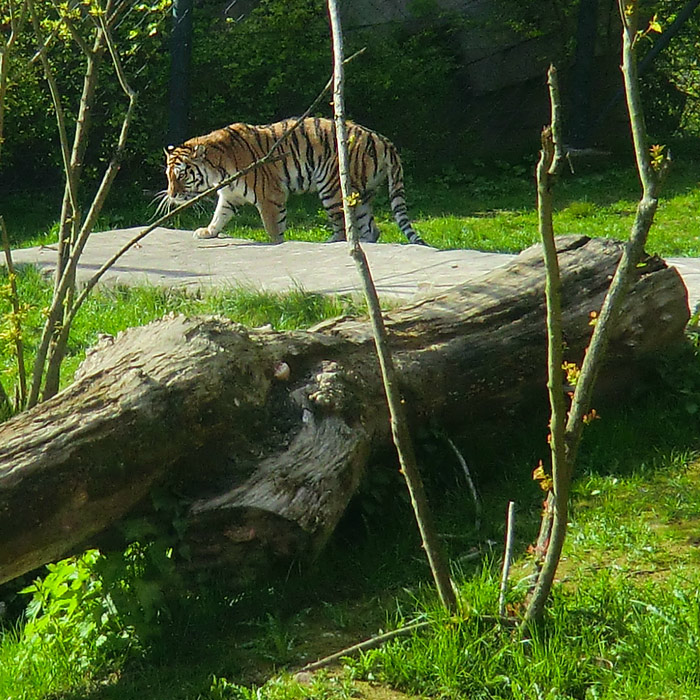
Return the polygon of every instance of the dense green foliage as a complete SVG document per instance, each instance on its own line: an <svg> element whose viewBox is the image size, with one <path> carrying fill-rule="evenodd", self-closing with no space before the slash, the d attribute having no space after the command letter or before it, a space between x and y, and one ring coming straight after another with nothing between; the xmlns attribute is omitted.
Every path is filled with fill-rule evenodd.
<svg viewBox="0 0 700 700"><path fill-rule="evenodd" d="M36 52L37 40L28 22L20 36L12 58L7 94L3 147L0 170L6 189L24 191L55 186L61 160L55 115L40 61L32 59ZM132 156L148 157L149 153L140 143L146 140L152 146L153 135L162 132L168 117L158 105L166 101L168 72L167 49L167 12L169 0L135 3L123 16L114 33L126 75L141 96L141 105L131 130L130 149ZM55 36L47 45L66 113L67 129L72 133L78 109L86 61L49 1L36 3L44 19L41 26L42 37ZM102 59L97 100L89 116L91 132L86 157L86 174L95 176L103 163L111 156L123 113L126 107L125 98L107 59ZM90 19L83 13L83 19L75 22L80 26L89 25Z"/></svg>
<svg viewBox="0 0 700 700"><path fill-rule="evenodd" d="M479 126L471 121L469 80L465 62L465 41L481 32L501 43L546 39L548 58L569 66L574 57L577 3L522 3L500 0L482 14L452 15L441 13L435 1L413 2L404 21L367 29L350 23L346 39L347 54L365 46L366 51L349 66L346 102L351 117L391 137L401 148L410 172L439 172L452 167L469 167L476 153L497 156L508 140L483 146ZM192 65L189 134L200 134L234 121L263 123L303 112L329 78L331 64L324 0L261 0L245 17L235 17L235 3L224 11L220 2L206 0L196 4ZM168 1L136 4L117 32L127 75L139 93L139 104L122 177L156 189L168 127L169 35ZM27 189L29 184L44 187L55 180L60 162L54 117L38 61L28 62L36 41L25 31L19 46L7 95L7 117L0 178L14 189ZM692 132L697 128L697 17L693 17L657 60L645 79L651 133L665 139L678 128ZM113 76L105 76L92 118L93 130L87 161L93 168L111 152L122 97ZM61 78L61 89L72 106L68 116L74 115L81 83L82 59L66 36L52 46L52 59ZM616 54L619 41L615 18L607 8L599 19L602 50ZM678 4L663 0L649 5L649 13L656 10L664 27L672 21ZM607 102L609 96L598 94L597 103ZM324 103L318 113L329 114L329 107ZM564 98L574 88L564 84ZM508 100L500 107L514 109ZM52 15L46 3L47 23Z"/></svg>
<svg viewBox="0 0 700 700"><path fill-rule="evenodd" d="M298 0L282 3L277 0L262 0L248 16L237 22L221 22L217 4L212 4L209 17L203 12L197 23L193 59L191 133L202 133L234 121L263 123L302 113L318 94L330 76L332 65L324 0ZM346 55L365 47L366 52L349 66L346 98L350 117L390 136L401 146L422 157L447 155L454 132L455 100L459 99L457 77L460 50L455 32L457 23L442 20L419 29L398 26L369 30L352 30L348 32ZM331 116L328 97L318 113Z"/></svg>
<svg viewBox="0 0 700 700"><path fill-rule="evenodd" d="M660 133L664 136L668 131L668 127L676 124L680 131L687 134L700 135L700 18L697 9L680 31L673 39L671 45L657 57L651 71L643 77L644 95L650 116L651 134ZM657 0L651 9L657 12L665 27L672 23L681 8L681 4L672 0ZM664 122L663 115L668 115L668 120Z"/></svg>
<svg viewBox="0 0 700 700"><path fill-rule="evenodd" d="M221 3L210 1L196 7L191 80L190 134L200 134L235 121L263 123L303 112L323 88L331 72L330 44L323 0L261 0L249 15L237 22L221 15ZM348 87L351 116L389 134L424 158L434 148L446 153L454 130L449 124L455 112L444 107L454 102L459 49L454 34L454 25L441 20L422 29L393 27L386 30L350 32L348 53L366 46L366 53L354 63ZM119 40L128 77L139 92L139 108L130 139L130 157L123 166L128 177L151 187L161 168L161 148L166 145L169 65L165 2L153 7L139 3L120 27ZM25 32L8 92L5 150L0 173L16 182L18 173L42 185L53 179L60 163L51 105L38 64L25 62L34 50L33 38ZM94 165L110 152L116 120L114 105L119 103L119 89L112 77L102 82L98 109L92 116L94 132L87 160ZM80 90L82 63L78 54L68 41L52 55L62 79L61 88L74 110Z"/></svg>

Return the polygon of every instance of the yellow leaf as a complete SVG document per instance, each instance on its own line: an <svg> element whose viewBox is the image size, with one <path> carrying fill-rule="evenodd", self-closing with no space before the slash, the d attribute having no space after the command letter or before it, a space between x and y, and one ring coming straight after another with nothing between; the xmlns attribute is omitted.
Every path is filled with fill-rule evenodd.
<svg viewBox="0 0 700 700"><path fill-rule="evenodd" d="M597 419L600 419L600 415L597 413L596 409L591 409L591 411L583 416L583 420L584 424L588 425Z"/></svg>
<svg viewBox="0 0 700 700"><path fill-rule="evenodd" d="M659 17L656 13L651 20L650 19L648 30L653 32L662 33L662 27L660 23L657 18Z"/></svg>
<svg viewBox="0 0 700 700"><path fill-rule="evenodd" d="M540 460L537 467L533 471L532 476L533 480L537 480L538 481L546 478L546 474L543 465L542 460Z"/></svg>
<svg viewBox="0 0 700 700"><path fill-rule="evenodd" d="M566 375L566 379L569 385L574 386L576 385L580 375L581 371L576 363L570 362L565 362L561 365Z"/></svg>

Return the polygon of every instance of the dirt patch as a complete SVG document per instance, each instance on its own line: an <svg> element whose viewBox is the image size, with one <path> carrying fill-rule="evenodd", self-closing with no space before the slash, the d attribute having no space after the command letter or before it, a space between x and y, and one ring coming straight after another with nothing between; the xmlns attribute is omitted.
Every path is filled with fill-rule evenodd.
<svg viewBox="0 0 700 700"><path fill-rule="evenodd" d="M379 685L373 685L369 683L360 681L356 681L354 684L359 693L358 697L368 700L415 700L420 696L410 696L395 690Z"/></svg>

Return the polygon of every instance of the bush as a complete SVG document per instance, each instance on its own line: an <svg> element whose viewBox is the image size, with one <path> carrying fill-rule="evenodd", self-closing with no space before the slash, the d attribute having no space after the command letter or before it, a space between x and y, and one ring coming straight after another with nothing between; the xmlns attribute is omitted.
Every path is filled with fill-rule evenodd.
<svg viewBox="0 0 700 700"><path fill-rule="evenodd" d="M236 121L265 123L300 114L310 105L330 76L333 67L324 0L261 0L244 20L232 21L221 14L221 3L207 0L196 6L192 60L189 134L199 135ZM378 130L415 155L414 162L435 162L436 156L448 154L460 121L455 116L460 97L456 82L460 55L453 22L441 19L411 29L393 26L385 30L348 32L347 54L365 46L368 50L348 67L347 97L350 117L367 126ZM151 188L162 181L162 155L168 119L169 55L164 0L145 9L121 27L119 40L126 72L139 95L138 109L131 131L129 153L120 176ZM61 167L55 121L40 67L25 61L34 50L33 39L27 33L18 53L17 71L9 88L5 129L6 142L0 165L0 176L44 186L55 181ZM85 159L88 174L108 157L123 97L113 77L105 75L96 109L92 113L93 136ZM66 97L76 106L82 81L82 59L68 42L53 53ZM317 113L331 116L328 96Z"/></svg>

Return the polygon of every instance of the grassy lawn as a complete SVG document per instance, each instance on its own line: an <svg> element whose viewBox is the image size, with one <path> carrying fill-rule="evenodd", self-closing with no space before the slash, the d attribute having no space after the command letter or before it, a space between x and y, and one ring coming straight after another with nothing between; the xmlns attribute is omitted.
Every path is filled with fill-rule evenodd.
<svg viewBox="0 0 700 700"><path fill-rule="evenodd" d="M471 175L453 173L424 183L407 180L406 187L409 211L423 237L437 248L466 248L490 251L517 252L538 241L534 196L533 165L503 166L501 172L475 170ZM572 233L627 239L641 188L634 170L628 166L616 165L607 167L576 164L576 173L565 172L555 192L555 229L559 234ZM700 159L681 151L665 183L655 224L649 239L648 252L666 256L700 256ZM59 191L52 191L37 200L36 194L0 196L0 209L6 219L13 244L25 246L49 243L55 241ZM149 205L150 195L124 187L116 190L98 225L98 230L143 225L152 216L154 207ZM288 239L323 241L330 235L326 217L315 194L290 197ZM228 235L259 240L268 240L253 206L242 207L227 228ZM376 212L383 242L406 242L389 213L385 192L377 196ZM213 212L213 202L196 212L185 212L169 226L192 229L207 223Z"/></svg>
<svg viewBox="0 0 700 700"><path fill-rule="evenodd" d="M521 604L530 568L526 550L536 528L541 493L530 477L533 460L520 449L497 464L475 459L480 489L486 505L482 530L473 531L473 513L466 491L436 438L421 441L421 455L431 454L442 470L428 479L431 499L440 504L439 517L464 607L460 615L447 619L438 606L400 482L369 484L356 501L331 544L310 571L296 572L263 588L231 594L217 578L196 585L137 640L124 624L104 633L106 637L125 635L125 646L107 658L100 657L93 638L81 639L80 625L70 625L55 613L48 631L34 632L33 623L6 633L0 646L0 697L18 699L49 698L103 700L215 700L221 698L316 700L418 696L445 698L700 698L700 579L697 529L700 522L700 468L696 422L671 389L663 400L648 399L631 410L609 410L589 430L574 493L571 526L558 583L545 625L531 640L495 623L504 514L507 499L518 503L517 560L508 601L513 610ZM290 673L305 663L386 629L425 619L432 622L426 631L344 660L318 676L297 678Z"/></svg>
<svg viewBox="0 0 700 700"><path fill-rule="evenodd" d="M517 559L508 598L510 610L519 611L532 567L527 549L537 530L542 493L530 473L546 452L542 426L523 425L482 450L463 442L485 505L481 529L475 531L473 508L458 466L441 436L428 431L418 439L418 452L463 603L461 613L449 619L439 609L400 477L389 468L374 470L327 548L312 566L255 589L233 592L215 576L176 588L166 567L152 569L159 542L146 539L118 556L92 553L48 569L32 590L30 578L0 588L6 611L0 618L0 700L341 700L354 697L383 700L405 697L543 699L700 698L700 410L700 360L693 341L682 354L665 360L651 370L648 387L625 406L598 407L601 418L587 427L574 489L569 535L547 621L530 639L495 622L506 503L517 501ZM62 381L67 382L96 336L143 324L168 312L223 314L248 326L270 323L278 329L303 328L333 315L362 312L355 301L297 292L285 296L233 289L201 296L145 288L102 290L93 295L77 318ZM407 182L407 197L419 231L434 245L515 252L536 241L532 178L527 168L504 167L500 175L447 176L429 183ZM633 172L624 169L582 170L563 178L558 188L557 232L626 238L640 189ZM662 255L700 255L700 164L679 158L668 180L648 249ZM0 205L16 244L51 241L55 207L16 197ZM431 621L426 630L347 659L316 675L296 677L292 673L307 662L383 631L415 621ZM19 278L22 301L27 306L25 341L31 356L50 287L29 269ZM329 233L315 196L292 199L290 237L323 241ZM116 204L104 215L101 228L143 224L148 198L117 192ZM255 210L242 210L229 234L264 239ZM0 332L0 376L10 385L15 371L10 346ZM380 200L379 219L385 241L400 241L400 233ZM192 229L210 216L208 212L184 216L176 225ZM7 301L0 297L0 313L7 314Z"/></svg>

